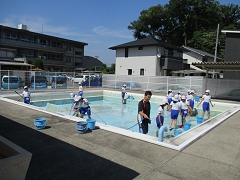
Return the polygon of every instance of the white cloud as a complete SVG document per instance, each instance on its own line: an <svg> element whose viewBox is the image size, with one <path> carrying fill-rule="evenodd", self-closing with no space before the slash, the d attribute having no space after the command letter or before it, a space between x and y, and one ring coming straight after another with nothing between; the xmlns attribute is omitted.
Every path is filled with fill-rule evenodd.
<svg viewBox="0 0 240 180"><path fill-rule="evenodd" d="M30 31L52 35L59 35L70 38L71 37L89 37L93 36L91 34L87 34L81 33L79 29L72 28L67 26L53 26L48 24L51 24L50 20L48 19L36 16L25 16L9 15L8 17L3 19L3 22L0 22L1 25L17 28L18 23L19 24L23 24L27 25L28 30Z"/></svg>
<svg viewBox="0 0 240 180"><path fill-rule="evenodd" d="M122 38L132 38L132 35L128 35L131 34L125 30L111 30L103 26L97 26L99 27L95 27L93 28L93 32L94 32L100 35L109 36L117 37Z"/></svg>

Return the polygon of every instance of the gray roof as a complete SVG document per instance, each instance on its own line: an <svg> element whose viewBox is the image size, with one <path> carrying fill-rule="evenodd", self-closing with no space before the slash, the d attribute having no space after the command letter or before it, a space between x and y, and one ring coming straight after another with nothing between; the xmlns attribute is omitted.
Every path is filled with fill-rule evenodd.
<svg viewBox="0 0 240 180"><path fill-rule="evenodd" d="M205 56L214 58L214 55L210 54L210 53L199 50L194 48L182 45L182 48L188 51L189 51L193 52L202 56ZM221 58L217 57L215 58L223 60Z"/></svg>
<svg viewBox="0 0 240 180"><path fill-rule="evenodd" d="M140 39L126 43L111 47L109 49L115 50L118 49L132 47L136 47L143 46L141 47L152 46L157 46L169 48L183 52L183 49L182 48L171 44L161 40L156 39L150 36L148 36L148 37Z"/></svg>
<svg viewBox="0 0 240 180"><path fill-rule="evenodd" d="M226 62L201 62L193 63L191 64L197 67L200 68L207 70L214 70L231 71L240 71L240 62L230 62L224 61Z"/></svg>

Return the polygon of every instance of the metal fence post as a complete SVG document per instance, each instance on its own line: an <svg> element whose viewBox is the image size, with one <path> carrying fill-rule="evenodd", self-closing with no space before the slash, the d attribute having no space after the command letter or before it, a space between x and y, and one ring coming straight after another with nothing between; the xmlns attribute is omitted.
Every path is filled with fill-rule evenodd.
<svg viewBox="0 0 240 180"><path fill-rule="evenodd" d="M10 73L8 69L8 90L10 90Z"/></svg>

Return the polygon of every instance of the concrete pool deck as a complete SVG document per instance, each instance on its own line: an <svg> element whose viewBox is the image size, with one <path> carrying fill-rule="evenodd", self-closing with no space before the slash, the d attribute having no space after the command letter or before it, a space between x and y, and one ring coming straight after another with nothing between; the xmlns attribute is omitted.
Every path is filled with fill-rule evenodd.
<svg viewBox="0 0 240 180"><path fill-rule="evenodd" d="M32 157L26 179L240 179L240 138L239 134L240 130L240 112L238 112L182 151L177 151L110 132L101 129L85 134L79 134L76 130L73 122L48 114L5 102L0 100L0 135L28 151L32 153ZM36 130L32 121L37 117L45 117L47 121L46 129L42 130Z"/></svg>

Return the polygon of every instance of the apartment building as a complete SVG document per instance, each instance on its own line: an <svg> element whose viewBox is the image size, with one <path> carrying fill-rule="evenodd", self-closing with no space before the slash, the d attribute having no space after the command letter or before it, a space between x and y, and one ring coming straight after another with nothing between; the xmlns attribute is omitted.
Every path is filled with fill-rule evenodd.
<svg viewBox="0 0 240 180"><path fill-rule="evenodd" d="M27 62L33 64L35 59L38 58L42 59L45 71L54 71L73 72L77 68L83 68L84 47L89 44L82 42L76 41L62 38L48 35L29 31L26 25L20 24L18 28L14 28L0 25L0 48L11 49L15 50L15 58L21 58L26 57ZM5 59L5 61L11 61L11 59Z"/></svg>

